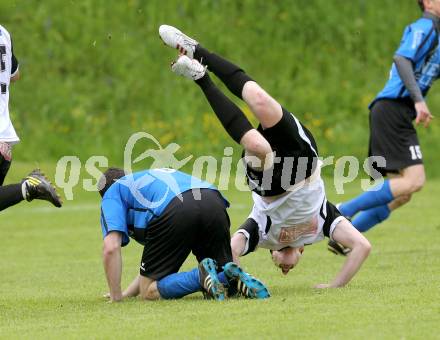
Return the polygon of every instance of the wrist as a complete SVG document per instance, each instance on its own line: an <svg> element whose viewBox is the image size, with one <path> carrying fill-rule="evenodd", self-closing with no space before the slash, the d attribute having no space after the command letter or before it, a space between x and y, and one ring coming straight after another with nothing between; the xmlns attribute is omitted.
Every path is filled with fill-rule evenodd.
<svg viewBox="0 0 440 340"><path fill-rule="evenodd" d="M126 290L122 292L122 298L127 298L136 296L137 294L134 292L128 291L130 290Z"/></svg>
<svg viewBox="0 0 440 340"><path fill-rule="evenodd" d="M116 302L121 301L123 298L123 294L120 292L116 292L118 293L112 293L111 296L111 301Z"/></svg>

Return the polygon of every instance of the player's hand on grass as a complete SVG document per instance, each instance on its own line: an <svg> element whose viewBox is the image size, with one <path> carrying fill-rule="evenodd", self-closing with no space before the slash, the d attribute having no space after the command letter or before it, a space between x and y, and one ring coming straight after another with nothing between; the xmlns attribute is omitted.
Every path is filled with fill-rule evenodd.
<svg viewBox="0 0 440 340"><path fill-rule="evenodd" d="M115 302L119 302L123 300L126 297L123 294L120 296L113 298L112 298L110 293L108 292L104 294L103 293L103 298L107 299L109 303Z"/></svg>
<svg viewBox="0 0 440 340"><path fill-rule="evenodd" d="M434 118L431 113L425 101L423 101L415 103L415 109L417 113L416 121L416 125L419 125L420 123L424 123L424 127L427 128L429 125L431 120Z"/></svg>

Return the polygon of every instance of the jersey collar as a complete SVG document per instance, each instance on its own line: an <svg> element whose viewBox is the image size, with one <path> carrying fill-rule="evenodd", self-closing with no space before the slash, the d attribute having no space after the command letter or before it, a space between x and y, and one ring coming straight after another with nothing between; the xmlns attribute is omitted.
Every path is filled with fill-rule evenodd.
<svg viewBox="0 0 440 340"><path fill-rule="evenodd" d="M433 21L434 24L437 32L439 32L440 30L440 18L432 13L424 11L423 18L429 19Z"/></svg>

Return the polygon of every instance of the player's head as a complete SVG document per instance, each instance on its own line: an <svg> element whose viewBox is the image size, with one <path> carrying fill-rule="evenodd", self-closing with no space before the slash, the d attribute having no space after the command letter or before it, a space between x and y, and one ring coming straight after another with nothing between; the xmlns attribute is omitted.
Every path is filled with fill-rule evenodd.
<svg viewBox="0 0 440 340"><path fill-rule="evenodd" d="M429 12L437 16L440 16L440 0L418 0L419 5L422 10L425 11Z"/></svg>
<svg viewBox="0 0 440 340"><path fill-rule="evenodd" d="M300 259L304 250L304 247L299 247L295 248L287 247L280 250L272 252L272 259L275 265L280 268L283 274L285 275L292 269L296 266Z"/></svg>
<svg viewBox="0 0 440 340"><path fill-rule="evenodd" d="M105 193L114 182L119 179L125 176L125 173L123 169L111 167L106 170L103 174L98 182L98 189L101 196L102 197L103 197Z"/></svg>

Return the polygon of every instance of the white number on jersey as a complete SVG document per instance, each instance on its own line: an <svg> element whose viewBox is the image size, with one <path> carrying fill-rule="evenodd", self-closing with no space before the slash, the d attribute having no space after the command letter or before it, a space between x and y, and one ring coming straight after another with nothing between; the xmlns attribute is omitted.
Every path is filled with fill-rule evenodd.
<svg viewBox="0 0 440 340"><path fill-rule="evenodd" d="M409 148L411 155L412 160L421 159L422 159L422 155L421 150L419 145L414 145L416 146L410 146Z"/></svg>

